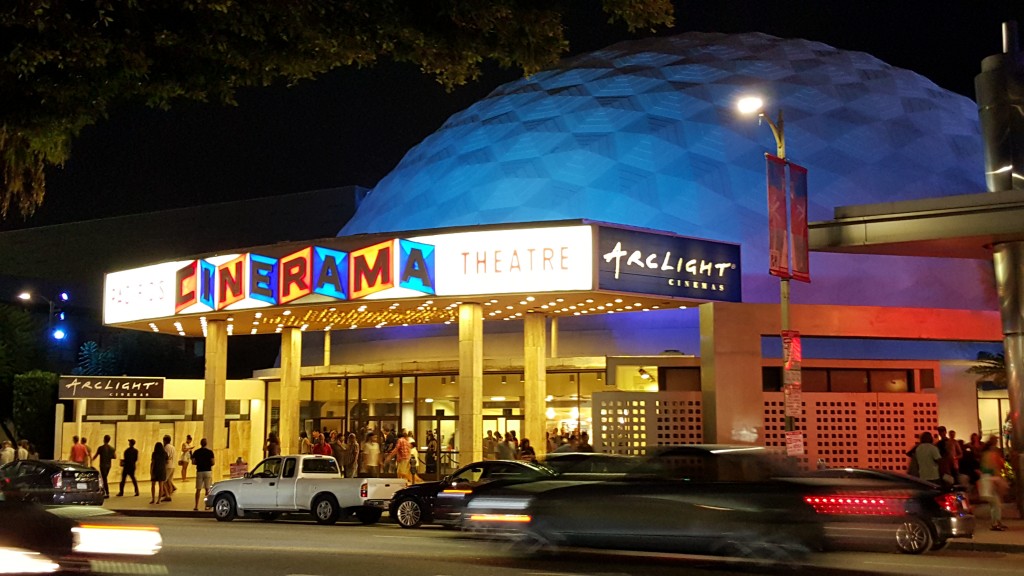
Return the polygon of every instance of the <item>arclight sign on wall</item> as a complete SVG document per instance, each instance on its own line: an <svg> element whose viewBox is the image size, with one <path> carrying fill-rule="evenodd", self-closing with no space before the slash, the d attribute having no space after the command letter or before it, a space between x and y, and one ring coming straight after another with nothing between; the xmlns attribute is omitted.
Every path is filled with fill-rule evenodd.
<svg viewBox="0 0 1024 576"><path fill-rule="evenodd" d="M314 245L269 246L252 252L170 262L105 275L104 322L110 324L213 312L344 301L601 290L704 300L740 301L739 246L666 234L591 224L458 232L371 240L360 237L325 239Z"/></svg>

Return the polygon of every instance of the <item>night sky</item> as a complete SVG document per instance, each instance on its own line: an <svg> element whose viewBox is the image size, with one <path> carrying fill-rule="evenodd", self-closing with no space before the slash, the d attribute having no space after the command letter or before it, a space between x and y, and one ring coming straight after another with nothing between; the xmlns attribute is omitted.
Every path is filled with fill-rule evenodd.
<svg viewBox="0 0 1024 576"><path fill-rule="evenodd" d="M278 86L240 92L237 107L181 103L168 112L136 107L112 111L110 119L86 129L74 143L71 159L64 168L48 172L48 192L43 206L27 222L14 214L0 229L11 229L351 185L371 187L394 167L406 151L438 128L449 116L465 108L501 84L517 77L516 72L489 67L481 80L448 93L412 66L384 62L369 70L343 69L293 87ZM661 35L679 34L686 31L763 32L781 37L813 39L842 49L865 51L894 66L910 69L957 93L974 98L973 80L984 57L1001 51L1001 22L1008 20L1024 21L1024 2L979 0L775 0L677 0L677 26ZM619 26L605 25L606 18L597 11L573 16L567 24L572 53L588 52L631 37Z"/></svg>

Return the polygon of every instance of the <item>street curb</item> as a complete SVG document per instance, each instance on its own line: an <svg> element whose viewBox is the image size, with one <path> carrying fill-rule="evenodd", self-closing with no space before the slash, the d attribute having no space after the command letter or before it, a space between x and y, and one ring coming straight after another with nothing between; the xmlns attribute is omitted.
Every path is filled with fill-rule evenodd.
<svg viewBox="0 0 1024 576"><path fill-rule="evenodd" d="M1014 554L1024 553L1024 545L1016 544L992 543L985 543L970 541L955 541L950 543L946 550L954 550L980 552L990 552Z"/></svg>
<svg viewBox="0 0 1024 576"><path fill-rule="evenodd" d="M123 509L115 511L123 516L136 517L149 517L172 518L207 518L214 519L212 512L206 511L168 510L164 510Z"/></svg>

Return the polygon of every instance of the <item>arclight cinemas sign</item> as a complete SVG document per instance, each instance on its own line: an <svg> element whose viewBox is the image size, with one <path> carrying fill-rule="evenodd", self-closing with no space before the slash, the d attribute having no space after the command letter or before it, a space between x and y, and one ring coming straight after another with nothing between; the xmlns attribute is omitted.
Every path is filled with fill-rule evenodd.
<svg viewBox="0 0 1024 576"><path fill-rule="evenodd" d="M163 398L165 378L159 377L146 378L140 377L73 376L60 376L59 381L59 399L113 399L117 398L136 399L158 399Z"/></svg>
<svg viewBox="0 0 1024 576"><path fill-rule="evenodd" d="M325 239L317 244L289 250L273 246L254 252L159 264L105 275L104 322L109 324L200 313L335 301L575 290L589 290L593 284L593 233L590 225L501 230L487 230L389 239L368 244L356 238Z"/></svg>

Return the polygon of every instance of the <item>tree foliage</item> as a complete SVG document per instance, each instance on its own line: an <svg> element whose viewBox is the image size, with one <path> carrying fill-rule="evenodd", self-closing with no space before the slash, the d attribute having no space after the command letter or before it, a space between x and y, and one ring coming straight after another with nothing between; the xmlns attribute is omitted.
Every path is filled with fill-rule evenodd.
<svg viewBox="0 0 1024 576"><path fill-rule="evenodd" d="M977 364L967 369L968 373L977 375L983 380L991 381L998 388L1007 388L1007 378L1004 353L991 353L982 351L977 354Z"/></svg>
<svg viewBox="0 0 1024 576"><path fill-rule="evenodd" d="M178 99L232 103L237 88L308 79L341 66L370 66L381 58L413 63L449 88L477 78L482 61L490 60L531 73L554 63L567 48L562 20L566 9L601 5L612 21L621 21L631 30L673 25L672 0L577 0L571 3L529 0L325 0L302 2L270 0L14 0L0 5L0 172L4 182L0 195L0 218L6 218L12 207L27 217L41 204L45 190L45 167L63 164L69 157L72 139L85 127L95 123L117 105L136 101L164 109Z"/></svg>
<svg viewBox="0 0 1024 576"><path fill-rule="evenodd" d="M54 408L57 402L59 376L54 373L36 370L14 376L13 419L18 437L28 439L40 449L48 452L53 443L54 419Z"/></svg>
<svg viewBox="0 0 1024 576"><path fill-rule="evenodd" d="M40 366L46 357L43 342L42 329L28 311L20 307L0 305L0 421L10 418L13 401L13 382L16 375Z"/></svg>
<svg viewBox="0 0 1024 576"><path fill-rule="evenodd" d="M118 355L114 350L101 348L95 341L89 341L81 345L78 355L78 361L72 373L76 375L97 376L107 376L120 374Z"/></svg>

